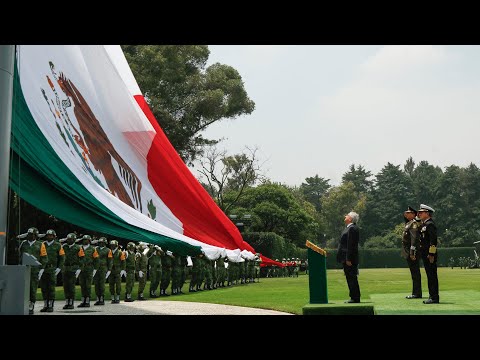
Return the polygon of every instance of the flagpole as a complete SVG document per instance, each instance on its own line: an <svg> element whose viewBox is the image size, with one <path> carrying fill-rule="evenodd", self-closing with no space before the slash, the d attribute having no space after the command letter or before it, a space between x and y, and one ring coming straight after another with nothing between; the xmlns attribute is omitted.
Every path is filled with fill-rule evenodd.
<svg viewBox="0 0 480 360"><path fill-rule="evenodd" d="M15 45L0 45L0 266L6 263L5 259L7 228L8 198L9 169L10 151L11 124L12 112L13 83L14 65Z"/></svg>

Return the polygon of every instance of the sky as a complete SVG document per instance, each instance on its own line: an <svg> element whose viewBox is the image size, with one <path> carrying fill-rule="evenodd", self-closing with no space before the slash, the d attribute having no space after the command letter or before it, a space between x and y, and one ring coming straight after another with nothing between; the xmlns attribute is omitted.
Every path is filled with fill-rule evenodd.
<svg viewBox="0 0 480 360"><path fill-rule="evenodd" d="M402 166L410 155L417 163L423 159L442 168L453 164L465 167L472 162L480 167L480 46L426 46L420 45L398 46L327 46L209 45L210 53L208 65L218 62L234 67L241 74L247 93L257 106L252 114L220 121L212 125L202 134L209 139L225 138L218 146L232 154L240 153L246 146L259 148L259 158L263 164L264 174L273 181L298 186L308 177L317 175L330 180L330 185L338 185L351 164L361 165L376 175L387 162Z"/></svg>

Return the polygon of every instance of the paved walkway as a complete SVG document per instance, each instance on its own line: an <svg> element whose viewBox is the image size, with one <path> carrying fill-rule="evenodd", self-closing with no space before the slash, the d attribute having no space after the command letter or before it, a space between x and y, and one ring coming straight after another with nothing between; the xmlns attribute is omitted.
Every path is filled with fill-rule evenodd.
<svg viewBox="0 0 480 360"><path fill-rule="evenodd" d="M92 306L89 308L79 308L75 307L80 303L76 301L74 310L63 310L64 301L59 301L55 303L55 311L52 313L40 313L39 311L43 306L43 301L36 302L35 315L51 315L49 314L64 315L72 314L79 315L293 315L288 313L278 311L229 305L205 303L176 301L137 301L130 303L111 304L106 302L105 306Z"/></svg>

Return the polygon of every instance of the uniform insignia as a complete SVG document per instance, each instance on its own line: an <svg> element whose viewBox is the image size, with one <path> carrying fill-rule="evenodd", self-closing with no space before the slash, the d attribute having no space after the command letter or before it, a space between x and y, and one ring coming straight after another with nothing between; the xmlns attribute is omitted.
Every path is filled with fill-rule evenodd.
<svg viewBox="0 0 480 360"><path fill-rule="evenodd" d="M126 258L125 253L123 252L121 252L120 259L122 261L124 261Z"/></svg>
<svg viewBox="0 0 480 360"><path fill-rule="evenodd" d="M113 258L113 255L111 249L110 251L109 249L108 258Z"/></svg>
<svg viewBox="0 0 480 360"><path fill-rule="evenodd" d="M80 257L84 257L85 256L85 252L84 254L83 248L80 247L80 249L78 253L79 258Z"/></svg>
<svg viewBox="0 0 480 360"><path fill-rule="evenodd" d="M99 255L96 249L95 249L93 254L93 258L98 258L99 256Z"/></svg>
<svg viewBox="0 0 480 360"><path fill-rule="evenodd" d="M436 252L436 247L435 245L431 245L429 248L429 253L431 254L435 254Z"/></svg>
<svg viewBox="0 0 480 360"><path fill-rule="evenodd" d="M60 247L59 254L60 256L64 256L65 254L63 247Z"/></svg>
<svg viewBox="0 0 480 360"><path fill-rule="evenodd" d="M42 243L41 246L40 252L40 256L47 256L47 253L46 248L44 243Z"/></svg>

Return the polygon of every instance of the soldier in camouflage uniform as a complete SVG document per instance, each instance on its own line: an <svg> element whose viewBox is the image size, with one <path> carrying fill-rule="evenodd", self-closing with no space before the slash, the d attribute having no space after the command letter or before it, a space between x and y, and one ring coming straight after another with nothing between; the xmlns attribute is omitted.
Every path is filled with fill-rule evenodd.
<svg viewBox="0 0 480 360"><path fill-rule="evenodd" d="M19 263L22 264L23 253L26 253L32 255L40 262L41 266L31 266L30 275L30 293L29 312L30 316L34 313L34 309L39 279L42 277L45 267L48 262L47 252L45 246L42 242L38 241L38 229L33 227L28 229L27 233L18 236L19 239L24 239L19 246Z"/></svg>
<svg viewBox="0 0 480 360"><path fill-rule="evenodd" d="M210 290L214 289L212 287L212 261L205 257L204 260L204 278L205 276L204 290Z"/></svg>
<svg viewBox="0 0 480 360"><path fill-rule="evenodd" d="M44 301L44 306L39 312L53 312L55 299L55 289L57 276L63 266L65 254L60 242L56 241L56 234L54 230L50 229L46 233L43 243L47 252L48 261L45 267L45 270L40 281L40 286L42 290L42 294Z"/></svg>
<svg viewBox="0 0 480 360"><path fill-rule="evenodd" d="M91 290L92 280L96 273L98 269L98 265L99 263L98 259L99 255L96 249L91 244L92 239L90 235L84 235L83 237L77 240L77 242L82 242L82 248L85 255L83 259L82 268L81 272L79 276L79 283L81 288L82 300L81 304L76 306L82 308L85 307L90 307Z"/></svg>
<svg viewBox="0 0 480 360"><path fill-rule="evenodd" d="M225 283L224 285L226 272L224 257L221 255L216 261L216 271L217 275L216 282L218 287L225 287Z"/></svg>
<svg viewBox="0 0 480 360"><path fill-rule="evenodd" d="M62 271L63 275L63 284L66 303L62 309L74 309L75 287L76 280L80 273L83 261L85 255L82 248L79 245L75 244L76 237L75 233L68 233L66 240L67 243L63 245L63 249L65 256L64 266Z"/></svg>
<svg viewBox="0 0 480 360"><path fill-rule="evenodd" d="M172 265L174 258L173 253L169 250L168 249L162 257L162 276L160 286L160 296L170 296L166 291L170 283L172 270Z"/></svg>
<svg viewBox="0 0 480 360"><path fill-rule="evenodd" d="M145 243L140 243L137 248L136 259L136 269L138 277L138 290L137 299L141 301L146 300L143 293L145 288L147 279L148 261L148 254L149 250Z"/></svg>
<svg viewBox="0 0 480 360"><path fill-rule="evenodd" d="M236 274L235 262L231 261L227 258L226 257L224 261L227 263L228 266L227 271L227 277L228 281L227 282L227 286L231 286L233 285L235 280Z"/></svg>
<svg viewBox="0 0 480 360"><path fill-rule="evenodd" d="M116 304L120 303L121 285L121 277L126 275L126 257L124 252L120 250L117 240L110 240L110 248L112 251L112 268L111 273L109 276L109 286L112 299L111 302L112 304Z"/></svg>
<svg viewBox="0 0 480 360"><path fill-rule="evenodd" d="M172 255L173 256L172 265L172 272L171 277L172 281L171 292L172 295L178 295L179 293L179 286L181 278L181 271L182 261L180 256L176 256Z"/></svg>
<svg viewBox="0 0 480 360"><path fill-rule="evenodd" d="M104 300L105 286L106 278L111 274L112 264L112 259L113 257L111 249L107 247L106 248L107 240L104 236L97 240L99 245L95 248L98 254L98 269L95 276L93 278L95 285L95 292L97 297L97 301L93 305L104 305Z"/></svg>
<svg viewBox="0 0 480 360"><path fill-rule="evenodd" d="M246 260L246 270L247 268L246 275L246 282L251 283L255 282L254 281L254 274L255 272L254 267L255 265L254 260Z"/></svg>
<svg viewBox="0 0 480 360"><path fill-rule="evenodd" d="M159 285L162 275L162 263L161 258L163 253L162 248L156 245L149 248L149 252L150 256L149 257L150 283L150 289L149 293L151 298L157 298L156 291Z"/></svg>
<svg viewBox="0 0 480 360"><path fill-rule="evenodd" d="M260 265L262 261L260 254L261 253L256 253L254 263L254 268L255 274L254 272L254 277L257 278L257 282L259 282L261 266Z"/></svg>
<svg viewBox="0 0 480 360"><path fill-rule="evenodd" d="M187 257L185 256L180 256L181 260L180 276L180 280L178 293L180 294L184 294L183 293L182 289L186 281L187 273Z"/></svg>
<svg viewBox="0 0 480 360"><path fill-rule="evenodd" d="M136 262L136 256L135 252L136 248L135 243L129 242L127 245L127 251L125 252L126 270L126 285L125 302L133 302L134 300L132 297L132 292L135 280Z"/></svg>
<svg viewBox="0 0 480 360"><path fill-rule="evenodd" d="M200 272L201 262L201 258L203 257L203 253L198 255L194 256L191 257L193 265L192 264L191 275L191 279L189 288L189 292L194 292L198 291L196 289Z"/></svg>

